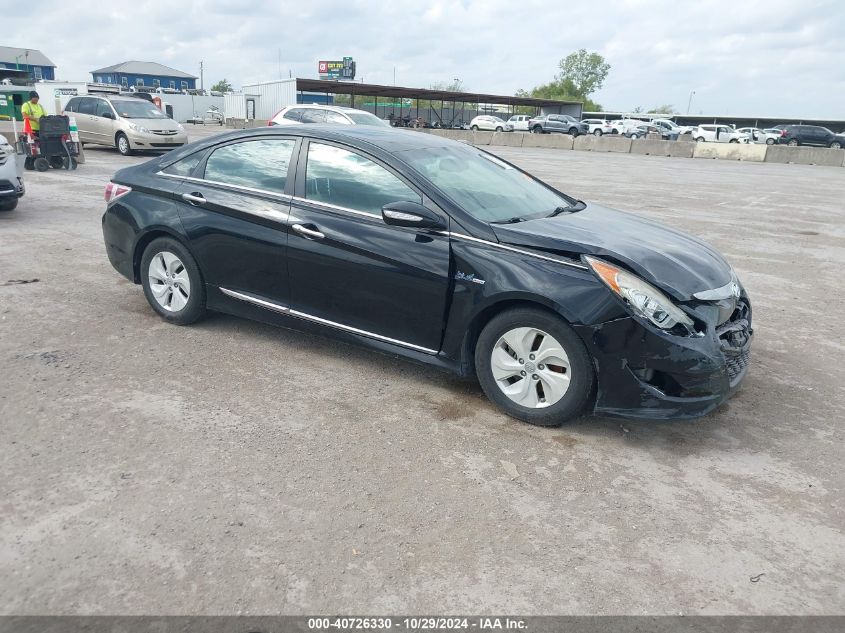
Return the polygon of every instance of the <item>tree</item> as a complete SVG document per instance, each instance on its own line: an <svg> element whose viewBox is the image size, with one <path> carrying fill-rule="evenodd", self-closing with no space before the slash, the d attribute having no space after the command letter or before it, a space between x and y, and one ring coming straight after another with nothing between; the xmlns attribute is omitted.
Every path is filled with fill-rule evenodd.
<svg viewBox="0 0 845 633"><path fill-rule="evenodd" d="M602 111L602 106L589 98L592 93L601 88L609 72L611 67L602 56L596 53L588 53L584 48L563 58L558 64L560 71L551 82L537 86L530 91L518 90L516 96L540 98L567 101L581 101L584 105L584 110L590 112Z"/></svg>
<svg viewBox="0 0 845 633"><path fill-rule="evenodd" d="M211 87L211 91L216 91L225 93L228 92L232 92L233 88L231 84L224 78L219 81Z"/></svg>
<svg viewBox="0 0 845 633"><path fill-rule="evenodd" d="M673 105L669 104L664 104L666 105L656 106L649 110L650 113L659 114L674 114L675 110Z"/></svg>
<svg viewBox="0 0 845 633"><path fill-rule="evenodd" d="M466 87L461 80L456 78L449 82L441 81L431 84L430 89L433 90L456 92L465 92Z"/></svg>
<svg viewBox="0 0 845 633"><path fill-rule="evenodd" d="M560 72L556 78L558 82L567 83L571 88L575 96L586 98L602 87L611 67L599 53L588 53L585 48L570 54L559 62Z"/></svg>

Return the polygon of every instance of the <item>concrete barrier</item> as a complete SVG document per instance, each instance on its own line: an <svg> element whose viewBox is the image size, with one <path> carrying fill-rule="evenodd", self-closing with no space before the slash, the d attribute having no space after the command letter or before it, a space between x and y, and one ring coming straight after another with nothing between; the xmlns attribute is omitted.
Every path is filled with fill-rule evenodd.
<svg viewBox="0 0 845 633"><path fill-rule="evenodd" d="M767 145L732 143L719 143L701 142L694 145L693 158L715 158L727 160L738 160L756 162L762 162L765 160Z"/></svg>
<svg viewBox="0 0 845 633"><path fill-rule="evenodd" d="M569 150L573 149L573 139L571 136L562 134L529 134L524 134L523 147L544 148L566 149Z"/></svg>
<svg viewBox="0 0 845 633"><path fill-rule="evenodd" d="M465 130L450 130L432 129L429 134L458 141L469 142L471 143L473 139L472 132Z"/></svg>
<svg viewBox="0 0 845 633"><path fill-rule="evenodd" d="M494 132L490 145L516 147L522 147L524 134L516 132Z"/></svg>
<svg viewBox="0 0 845 633"><path fill-rule="evenodd" d="M490 145L493 138L494 132L490 131L470 131L472 137L471 141L473 145Z"/></svg>
<svg viewBox="0 0 845 633"><path fill-rule="evenodd" d="M644 155L677 157L692 158L694 152L695 144L686 142L656 140L638 139L632 141L630 153Z"/></svg>
<svg viewBox="0 0 845 633"><path fill-rule="evenodd" d="M803 147L791 147L783 145L773 145L768 147L765 158L765 162L776 163L787 163L829 166L845 166L845 150L838 149Z"/></svg>
<svg viewBox="0 0 845 633"><path fill-rule="evenodd" d="M613 135L604 136L584 135L580 135L574 139L573 149L578 150L583 150L607 152L611 152L630 153L631 149L632 140L623 136Z"/></svg>

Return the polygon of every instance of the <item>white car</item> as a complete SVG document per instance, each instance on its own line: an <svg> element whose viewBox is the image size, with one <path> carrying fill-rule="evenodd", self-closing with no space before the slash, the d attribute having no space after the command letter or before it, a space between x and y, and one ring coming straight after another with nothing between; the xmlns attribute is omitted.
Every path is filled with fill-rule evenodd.
<svg viewBox="0 0 845 633"><path fill-rule="evenodd" d="M691 126L680 126L670 119L656 118L651 121L651 124L656 126L672 134L676 134L680 136L686 133L691 133L695 128Z"/></svg>
<svg viewBox="0 0 845 633"><path fill-rule="evenodd" d="M625 135L632 131L639 126L648 124L644 121L635 119L625 118L611 122L611 133L614 134Z"/></svg>
<svg viewBox="0 0 845 633"><path fill-rule="evenodd" d="M704 125L699 125L692 133L695 141L700 142L746 143L749 142L750 136L742 133L727 125L719 124L706 124Z"/></svg>
<svg viewBox="0 0 845 633"><path fill-rule="evenodd" d="M598 136L606 134L613 134L613 126L609 121L601 119L584 119L580 122L587 124L589 127L589 133Z"/></svg>
<svg viewBox="0 0 845 633"><path fill-rule="evenodd" d="M500 132L507 131L514 131L514 126L498 117L490 115L481 115L472 119L470 123L470 130L487 130Z"/></svg>
<svg viewBox="0 0 845 633"><path fill-rule="evenodd" d="M761 129L752 127L738 128L737 132L748 135L750 142L754 143L772 145L776 144L781 135L781 130L771 129Z"/></svg>
<svg viewBox="0 0 845 633"><path fill-rule="evenodd" d="M9 143L4 135L0 134L0 211L12 211L17 205L18 199L24 195L25 189L23 181L23 158L19 158L13 145Z"/></svg>
<svg viewBox="0 0 845 633"><path fill-rule="evenodd" d="M268 126L281 125L293 125L311 123L321 123L351 125L389 126L389 123L368 112L352 108L322 105L308 105L302 104L288 106L282 109L268 122Z"/></svg>
<svg viewBox="0 0 845 633"><path fill-rule="evenodd" d="M528 122L531 117L528 115L514 115L508 119L507 123L511 125L514 131L528 131Z"/></svg>

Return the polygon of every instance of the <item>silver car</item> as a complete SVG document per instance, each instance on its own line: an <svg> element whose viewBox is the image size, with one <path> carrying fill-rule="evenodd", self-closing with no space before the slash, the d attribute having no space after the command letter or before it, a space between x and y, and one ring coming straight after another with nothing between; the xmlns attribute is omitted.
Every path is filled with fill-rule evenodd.
<svg viewBox="0 0 845 633"><path fill-rule="evenodd" d="M479 115L472 119L470 123L470 130L484 130L501 132L505 131L509 132L514 130L514 126L511 124L496 116L488 115Z"/></svg>
<svg viewBox="0 0 845 633"><path fill-rule="evenodd" d="M188 143L188 137L182 125L170 118L151 102L140 98L123 96L111 97L88 95L71 98L64 110L64 114L75 118L81 142L116 147L121 154L127 156L138 150L152 150L157 151L174 149Z"/></svg>
<svg viewBox="0 0 845 633"><path fill-rule="evenodd" d="M18 199L24 195L25 190L23 180L23 158L19 158L13 145L8 142L5 136L0 133L0 211L12 211L17 205Z"/></svg>
<svg viewBox="0 0 845 633"><path fill-rule="evenodd" d="M273 118L268 121L268 126L281 125L293 125L313 123L322 123L346 125L359 125L390 126L387 122L366 111L348 107L321 105L308 105L302 104L288 106L276 113Z"/></svg>

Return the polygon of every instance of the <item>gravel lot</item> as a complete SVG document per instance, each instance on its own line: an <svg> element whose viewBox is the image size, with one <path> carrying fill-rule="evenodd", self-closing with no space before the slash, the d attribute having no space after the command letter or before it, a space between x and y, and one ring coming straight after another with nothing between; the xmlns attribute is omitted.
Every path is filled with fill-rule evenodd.
<svg viewBox="0 0 845 633"><path fill-rule="evenodd" d="M708 417L689 422L634 422L588 417L559 429L537 429L512 420L492 409L477 386L433 370L325 339L216 314L188 329L166 325L147 305L141 291L116 273L106 259L100 228L103 187L114 170L145 158L122 158L112 149L87 149L87 163L74 172L27 173L28 193L16 211L0 216L0 614L202 614L500 612L531 614L845 614L845 539L842 534L845 397L843 266L845 259L845 169L666 158L553 150L496 148L496 152L579 197L655 218L708 239L734 263L754 302L757 336L751 370L738 396Z"/></svg>

